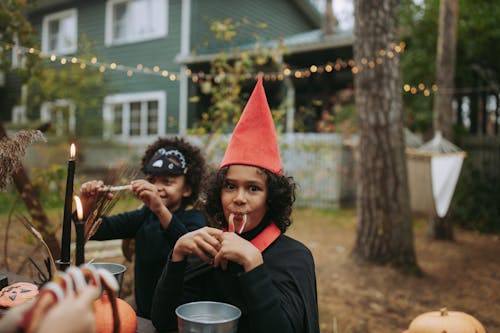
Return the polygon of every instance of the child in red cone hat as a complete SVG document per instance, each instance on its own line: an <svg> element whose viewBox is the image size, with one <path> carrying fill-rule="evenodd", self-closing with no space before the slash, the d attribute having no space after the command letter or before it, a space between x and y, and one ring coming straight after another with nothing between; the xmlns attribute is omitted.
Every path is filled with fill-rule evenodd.
<svg viewBox="0 0 500 333"><path fill-rule="evenodd" d="M177 324L175 309L181 304L193 301L216 301L228 303L239 307L242 312L238 326L238 332L300 332L319 333L315 270L312 253L301 243L283 234L291 223L290 217L295 196L296 185L292 177L286 177L283 173L274 125L260 77L234 131L218 171L214 176L207 195L206 213L212 218L215 227L206 227L186 234L179 239L171 253L167 264L157 285L153 302L151 317L156 328L161 331L175 329Z"/></svg>

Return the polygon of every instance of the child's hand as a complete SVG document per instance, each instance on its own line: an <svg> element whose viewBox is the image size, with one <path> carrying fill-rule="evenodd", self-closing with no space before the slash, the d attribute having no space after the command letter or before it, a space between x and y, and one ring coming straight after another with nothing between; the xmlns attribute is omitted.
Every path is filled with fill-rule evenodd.
<svg viewBox="0 0 500 333"><path fill-rule="evenodd" d="M188 233L179 238L175 245L172 255L172 261L176 262L184 260L189 255L193 254L198 256L203 261L210 264L213 264L213 259L217 254L221 246L219 240L223 232L222 230L209 227L205 227Z"/></svg>
<svg viewBox="0 0 500 333"><path fill-rule="evenodd" d="M132 190L137 197L155 213L158 214L161 210L166 208L163 202L156 186L149 181L140 179L141 180L135 180L131 182Z"/></svg>
<svg viewBox="0 0 500 333"><path fill-rule="evenodd" d="M221 246L217 254L214 259L214 267L220 266L224 271L227 267L227 261L233 261L243 266L245 272L247 272L262 264L263 260L262 256L259 250L250 242L241 237L237 234L233 232L225 232L218 236Z"/></svg>
<svg viewBox="0 0 500 333"><path fill-rule="evenodd" d="M113 194L109 192L105 191L105 187L103 181L99 180L94 180L83 183L80 189L79 194L82 204L83 211L85 215L84 220L92 210L99 197L105 195L109 199L113 199Z"/></svg>
<svg viewBox="0 0 500 333"><path fill-rule="evenodd" d="M78 295L72 294L67 295L65 299L60 302L51 309L43 319L37 332L38 333L74 332L76 333L95 332L95 319L93 309L93 302L99 297L100 291L97 287L87 285Z"/></svg>

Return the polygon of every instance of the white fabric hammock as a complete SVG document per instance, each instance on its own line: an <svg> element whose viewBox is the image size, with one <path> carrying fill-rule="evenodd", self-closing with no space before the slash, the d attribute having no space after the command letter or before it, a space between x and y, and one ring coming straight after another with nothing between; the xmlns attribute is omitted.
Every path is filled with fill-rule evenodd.
<svg viewBox="0 0 500 333"><path fill-rule="evenodd" d="M408 148L406 152L407 158L408 176L412 211L422 213L432 216L444 217L447 214L466 153L456 146L442 137L441 133L437 132L434 138L417 149Z"/></svg>

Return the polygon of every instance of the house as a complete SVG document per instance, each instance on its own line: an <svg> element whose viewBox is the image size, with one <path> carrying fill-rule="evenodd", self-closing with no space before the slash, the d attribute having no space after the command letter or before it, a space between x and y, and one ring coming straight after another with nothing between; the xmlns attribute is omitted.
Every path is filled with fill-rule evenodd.
<svg viewBox="0 0 500 333"><path fill-rule="evenodd" d="M79 173L95 171L102 176L103 170L120 161L135 166L147 144L164 135L186 134L201 106L187 102L200 88L193 78L208 67L219 51L209 28L211 22L231 17L235 23L245 18L253 22L265 22L268 28L259 30L260 39L272 47L280 38L287 50L282 59L288 71L283 80L288 103L286 129L290 133L295 131L294 122L300 107L310 108L314 100L325 99L335 91L350 85L352 81L351 69L334 61L352 58L352 32L341 32L328 35L321 32L322 18L310 0L257 0L251 1L218 0L38 0L38 6L29 12L29 19L40 34L40 54L60 67L73 61L98 68L106 79L106 93L100 106L85 112L84 117L102 125L96 137L87 137L78 148ZM341 135L331 133L330 137L287 136L284 156L290 156L284 162L289 170L301 178L305 201L326 205L342 201L340 171L353 169L343 166ZM53 101L46 101L35 115L39 120L54 123L63 140L69 140L66 134L81 126L78 111L69 98ZM43 145L27 154L26 163L42 169L54 163L63 163L67 153L57 150L51 145ZM6 93L12 97L3 101L14 101L7 109L13 111L6 117L0 114L2 120L21 125L27 117L26 109L20 101L27 95L15 90L16 85L10 85L7 78ZM85 61L80 58L79 42L83 35L93 43L96 57ZM248 30L236 41L235 48L242 48L254 44L253 31ZM295 158L298 154L293 147L312 147L299 160ZM321 112L318 108L312 116L308 129L314 131L314 122ZM318 201L318 191L322 192L323 204ZM324 173L312 172L319 167ZM266 88L276 83L267 81ZM317 151L320 156L315 156L312 151Z"/></svg>
<svg viewBox="0 0 500 333"><path fill-rule="evenodd" d="M199 88L192 79L194 67L207 66L216 53L214 37L209 23L231 17L235 21L245 18L253 22L266 22L267 28L259 31L260 37L271 42L282 38L288 50L285 60L291 67L308 68L314 59L326 61L351 54L352 34L325 36L321 33L321 15L310 0L241 1L219 0L92 0L81 1L61 0L39 0L38 5L29 12L29 19L40 34L42 56L61 63L80 62L78 44L83 35L93 43L97 56L86 65L99 67L106 79L108 93L104 98L100 107L84 115L102 122L102 138L118 142L146 144L158 136L173 134L185 134L197 111L196 106L188 104L189 96ZM48 122L58 118L59 125L73 131L78 124L75 108L70 99L44 102L39 113L40 120ZM11 100L17 101L16 105L10 105L12 122L21 122L26 119L19 91L14 99L10 90ZM239 45L253 43L251 30L235 41ZM288 114L288 131L293 131L294 100ZM292 83L288 85L288 98L297 99L296 87ZM337 56L330 54L332 49L340 50ZM350 81L349 74L343 81ZM314 87L306 84L302 87Z"/></svg>

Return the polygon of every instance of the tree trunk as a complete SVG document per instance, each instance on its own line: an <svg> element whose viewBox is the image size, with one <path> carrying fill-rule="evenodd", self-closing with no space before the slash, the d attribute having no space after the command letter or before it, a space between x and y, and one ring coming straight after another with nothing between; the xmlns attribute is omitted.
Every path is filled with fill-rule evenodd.
<svg viewBox="0 0 500 333"><path fill-rule="evenodd" d="M456 54L458 10L458 0L440 0L439 28L437 45L436 68L436 83L439 88L434 98L433 115L434 119L434 131L440 131L447 140L452 141L453 131L453 112L452 103L454 95L454 85ZM431 218L430 233L430 237L434 239L447 240L454 240L451 220L446 217L442 218L436 217Z"/></svg>
<svg viewBox="0 0 500 333"><path fill-rule="evenodd" d="M441 131L443 137L452 142L453 128L453 114L452 103L454 95L454 86L456 55L457 33L458 9L458 0L441 0L440 4L439 27L437 45L436 68L436 82L438 90L434 97L433 115L434 125L434 131Z"/></svg>
<svg viewBox="0 0 500 333"><path fill-rule="evenodd" d="M322 26L322 30L325 35L330 35L334 33L337 25L337 21L333 12L333 9L332 0L326 0L325 11L323 18Z"/></svg>
<svg viewBox="0 0 500 333"><path fill-rule="evenodd" d="M25 204L32 219L33 224L41 234L49 248L54 259L58 259L60 252L60 244L53 231L51 231L51 224L40 203L40 199L34 189L24 168L21 166L13 175L13 180L16 188L20 194L21 198ZM0 121L0 139L7 136L6 130Z"/></svg>
<svg viewBox="0 0 500 333"><path fill-rule="evenodd" d="M354 76L357 123L360 137L357 197L357 207L358 211L356 243L353 253L358 260L381 264L392 264L411 271L419 271L414 249L412 223L404 148L402 116L402 93L399 63L399 54L394 51L394 43L399 43L397 16L398 0L356 0L355 5L355 28L354 57L359 72ZM372 68L363 65L362 58L376 61L378 57L383 61ZM381 57L381 50L386 50L385 56ZM389 56L388 51L392 52L393 58Z"/></svg>

